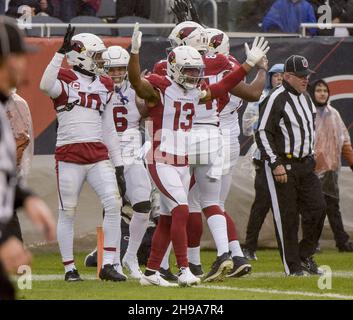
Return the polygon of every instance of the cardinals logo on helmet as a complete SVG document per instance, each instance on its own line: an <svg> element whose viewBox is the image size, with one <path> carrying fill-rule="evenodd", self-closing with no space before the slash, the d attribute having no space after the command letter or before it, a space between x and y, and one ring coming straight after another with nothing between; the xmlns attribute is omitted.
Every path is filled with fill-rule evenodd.
<svg viewBox="0 0 353 320"><path fill-rule="evenodd" d="M83 43L81 41L75 40L71 42L72 46L72 50L77 52L80 53L86 50Z"/></svg>
<svg viewBox="0 0 353 320"><path fill-rule="evenodd" d="M209 43L209 46L215 49L219 46L220 46L223 40L223 34L219 33L221 34L214 35L211 39Z"/></svg>
<svg viewBox="0 0 353 320"><path fill-rule="evenodd" d="M171 64L175 64L176 62L176 56L174 51L171 51L168 56L168 62Z"/></svg>
<svg viewBox="0 0 353 320"><path fill-rule="evenodd" d="M196 27L186 27L182 29L181 29L176 36L178 38L181 40L182 40L187 37L195 30L196 30Z"/></svg>

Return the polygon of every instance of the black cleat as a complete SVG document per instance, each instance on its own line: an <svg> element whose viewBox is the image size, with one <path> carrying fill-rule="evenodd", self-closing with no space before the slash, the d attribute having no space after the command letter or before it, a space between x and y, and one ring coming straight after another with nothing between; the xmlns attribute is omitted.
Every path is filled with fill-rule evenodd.
<svg viewBox="0 0 353 320"><path fill-rule="evenodd" d="M192 272L194 276L201 278L204 276L204 272L202 268L202 267L201 263L200 265L193 264L189 262L189 268L191 272Z"/></svg>
<svg viewBox="0 0 353 320"><path fill-rule="evenodd" d="M256 261L258 259L256 255L256 251L254 251L244 248L243 251L244 257L250 261Z"/></svg>
<svg viewBox="0 0 353 320"><path fill-rule="evenodd" d="M85 267L97 267L97 249L95 249L85 257L84 263Z"/></svg>
<svg viewBox="0 0 353 320"><path fill-rule="evenodd" d="M353 243L348 241L349 242L346 242L343 246L339 246L338 248L339 252L353 252Z"/></svg>
<svg viewBox="0 0 353 320"><path fill-rule="evenodd" d="M251 273L252 267L251 265L245 257L236 256L232 258L233 262L233 269L228 273L226 277L233 277L238 278Z"/></svg>
<svg viewBox="0 0 353 320"><path fill-rule="evenodd" d="M288 275L290 276L299 277L303 276L307 276L306 275L304 272L300 270L300 271L293 272Z"/></svg>
<svg viewBox="0 0 353 320"><path fill-rule="evenodd" d="M233 263L232 259L229 254L230 253L225 253L218 257L217 257L216 261L212 264L210 272L207 274L203 281L206 282L215 281L220 280L218 281L222 281L226 275L233 267Z"/></svg>
<svg viewBox="0 0 353 320"><path fill-rule="evenodd" d="M303 269L303 271L307 272L312 275L320 275L324 274L323 270L319 269L317 265L312 256L308 258L306 258L301 261L301 266Z"/></svg>
<svg viewBox="0 0 353 320"><path fill-rule="evenodd" d="M65 273L65 281L70 282L83 281L78 272L76 269L74 269Z"/></svg>
<svg viewBox="0 0 353 320"><path fill-rule="evenodd" d="M100 270L99 277L101 280L112 281L116 282L119 281L126 281L126 276L123 275L118 272L114 267L114 265L108 264L107 264Z"/></svg>
<svg viewBox="0 0 353 320"><path fill-rule="evenodd" d="M167 281L176 282L178 281L178 277L171 272L170 268L166 269L160 268L159 272L161 277L165 280Z"/></svg>

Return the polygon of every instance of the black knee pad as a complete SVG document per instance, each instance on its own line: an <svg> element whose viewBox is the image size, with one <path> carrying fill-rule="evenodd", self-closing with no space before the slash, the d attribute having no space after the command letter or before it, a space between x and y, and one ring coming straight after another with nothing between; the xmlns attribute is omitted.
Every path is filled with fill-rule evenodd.
<svg viewBox="0 0 353 320"><path fill-rule="evenodd" d="M135 212L145 213L149 213L151 210L151 202L149 201L145 201L137 203L132 207Z"/></svg>

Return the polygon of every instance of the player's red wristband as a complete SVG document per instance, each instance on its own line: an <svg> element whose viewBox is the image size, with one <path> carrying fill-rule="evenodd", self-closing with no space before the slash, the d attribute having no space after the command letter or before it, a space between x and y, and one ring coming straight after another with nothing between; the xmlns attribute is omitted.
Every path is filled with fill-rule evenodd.
<svg viewBox="0 0 353 320"><path fill-rule="evenodd" d="M211 92L211 95L212 99L218 98L223 96L226 94L233 88L241 81L243 80L246 74L245 70L241 65L237 70L233 71L226 76L220 81L217 83L210 85L209 88Z"/></svg>

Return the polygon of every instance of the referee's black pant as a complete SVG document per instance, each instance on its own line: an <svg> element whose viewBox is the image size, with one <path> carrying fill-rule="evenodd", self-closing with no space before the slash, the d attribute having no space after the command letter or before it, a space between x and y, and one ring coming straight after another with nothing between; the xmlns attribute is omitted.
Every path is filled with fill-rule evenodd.
<svg viewBox="0 0 353 320"><path fill-rule="evenodd" d="M315 162L313 158L310 157L300 161L296 160L284 160L283 162L287 172L288 179L287 183L279 183L275 181L271 170L266 161L265 168L266 176L272 203L272 207L275 223L277 241L286 274L294 273L302 270L301 265L301 260L312 256L315 252L316 247L321 231L319 226L325 206L324 198L321 189L320 181L314 172ZM305 222L305 227L306 231L302 239L298 244L299 214L300 210Z"/></svg>
<svg viewBox="0 0 353 320"><path fill-rule="evenodd" d="M257 244L260 231L267 214L271 207L271 199L266 177L264 162L256 160L254 162L256 170L255 180L254 184L255 192L255 198L251 208L250 214L247 226L246 234L246 238L245 242L244 247L250 251L257 251Z"/></svg>

